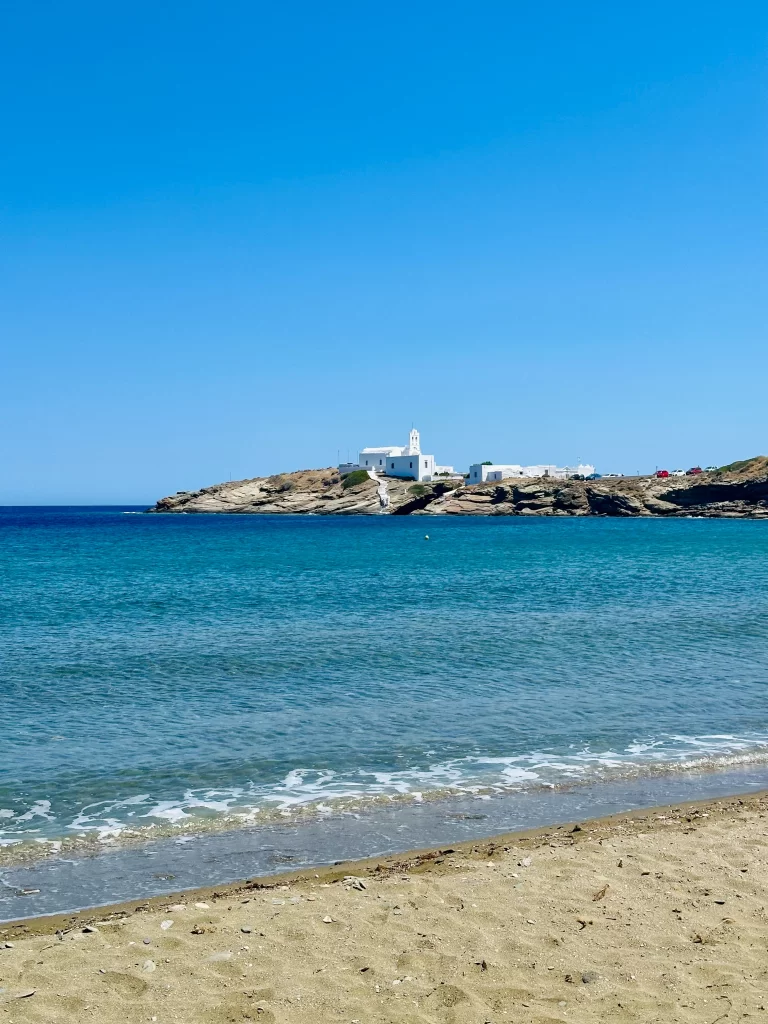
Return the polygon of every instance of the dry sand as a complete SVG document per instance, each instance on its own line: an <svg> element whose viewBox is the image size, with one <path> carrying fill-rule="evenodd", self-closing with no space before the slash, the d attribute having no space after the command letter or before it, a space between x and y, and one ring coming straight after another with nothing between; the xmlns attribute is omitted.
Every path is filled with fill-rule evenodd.
<svg viewBox="0 0 768 1024"><path fill-rule="evenodd" d="M0 927L0 1022L229 1022L342 1022L346 1024L488 1024L542 1022L694 1022L702 1024L768 1021L768 795L759 795L603 819L573 831L568 826L456 847L453 852L382 859L265 883L252 883L64 917Z"/></svg>

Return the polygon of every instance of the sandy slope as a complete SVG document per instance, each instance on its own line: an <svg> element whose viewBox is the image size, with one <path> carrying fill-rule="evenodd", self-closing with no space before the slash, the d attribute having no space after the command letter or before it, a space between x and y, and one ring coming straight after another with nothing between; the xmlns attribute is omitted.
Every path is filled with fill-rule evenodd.
<svg viewBox="0 0 768 1024"><path fill-rule="evenodd" d="M210 891L69 918L36 922L29 928L0 926L0 971L0 1022L206 1022L233 1021L487 1024L569 1021L704 1022L768 1021L768 799L765 795L596 822L576 832L563 828L458 848L439 857L388 859L354 867L362 883L343 882L338 869L267 887L231 887L215 897ZM99 930L82 931L89 919Z"/></svg>

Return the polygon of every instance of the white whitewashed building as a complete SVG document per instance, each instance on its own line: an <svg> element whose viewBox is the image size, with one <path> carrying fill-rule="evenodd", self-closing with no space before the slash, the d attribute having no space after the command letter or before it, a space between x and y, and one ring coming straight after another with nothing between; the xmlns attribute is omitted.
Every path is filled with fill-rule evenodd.
<svg viewBox="0 0 768 1024"><path fill-rule="evenodd" d="M518 465L504 464L474 464L469 467L469 484L473 484L485 482L489 480L496 481L512 477L520 477L524 475L522 466Z"/></svg>
<svg viewBox="0 0 768 1024"><path fill-rule="evenodd" d="M357 468L375 471L383 475L420 481L431 480L438 470L433 455L421 453L419 430L411 429L408 444L404 446L390 446L366 447L359 452ZM341 472L349 472L350 467L348 463L343 468L339 467ZM444 471L450 467L439 467Z"/></svg>
<svg viewBox="0 0 768 1024"><path fill-rule="evenodd" d="M576 476L589 476L595 472L594 465L582 465L567 467L558 467L554 465L543 465L523 466L515 464L474 464L469 467L469 484L475 484L488 481L492 482L510 478L540 478L565 479Z"/></svg>
<svg viewBox="0 0 768 1024"><path fill-rule="evenodd" d="M385 472L387 476L424 481L430 481L435 474L435 465L434 456L417 452L404 455L391 457L387 459Z"/></svg>
<svg viewBox="0 0 768 1024"><path fill-rule="evenodd" d="M368 447L360 451L358 463L355 464L355 468L371 469L384 473L386 458L393 456L398 456L402 454L404 448L397 446ZM350 463L349 466L354 465Z"/></svg>

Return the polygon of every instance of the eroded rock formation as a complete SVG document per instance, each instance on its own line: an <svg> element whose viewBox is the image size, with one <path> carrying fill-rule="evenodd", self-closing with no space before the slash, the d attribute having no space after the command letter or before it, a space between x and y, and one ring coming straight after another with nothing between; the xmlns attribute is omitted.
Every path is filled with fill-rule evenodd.
<svg viewBox="0 0 768 1024"><path fill-rule="evenodd" d="M768 457L760 457L697 476L662 479L654 477L614 478L595 481L515 480L467 486L450 481L422 484L387 478L388 504L382 502L378 481L368 477L346 486L334 469L306 470L264 478L228 482L163 498L149 511L156 513L327 514L597 516L687 516L768 518Z"/></svg>

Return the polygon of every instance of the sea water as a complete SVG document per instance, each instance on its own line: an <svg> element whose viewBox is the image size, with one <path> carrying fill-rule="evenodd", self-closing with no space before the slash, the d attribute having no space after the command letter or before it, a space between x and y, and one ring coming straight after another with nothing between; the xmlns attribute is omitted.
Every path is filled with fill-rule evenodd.
<svg viewBox="0 0 768 1024"><path fill-rule="evenodd" d="M735 789L768 783L768 522L736 520L142 515L138 508L1 508L0 514L0 918L30 880L58 870L54 902L33 896L35 912L74 906L61 865L80 865L78 905L105 896L87 882L102 870L85 854L117 855L185 862L176 884L157 868L139 878L128 865L118 897L239 876L237 872L363 855L505 827L602 811ZM237 850L253 855L225 869L216 859Z"/></svg>

